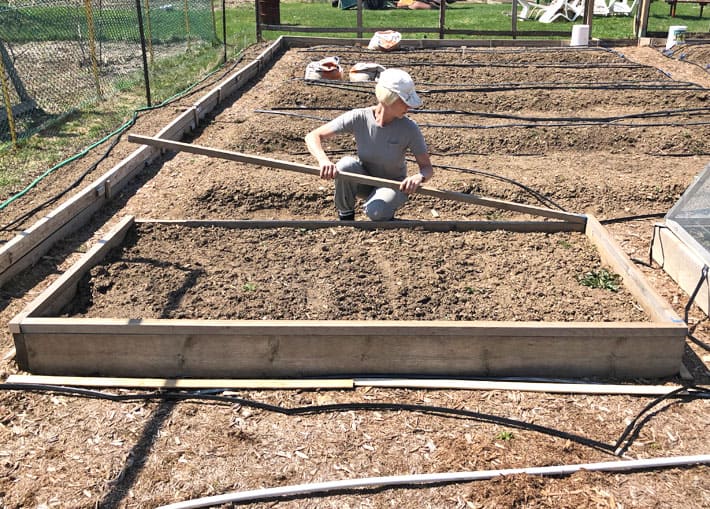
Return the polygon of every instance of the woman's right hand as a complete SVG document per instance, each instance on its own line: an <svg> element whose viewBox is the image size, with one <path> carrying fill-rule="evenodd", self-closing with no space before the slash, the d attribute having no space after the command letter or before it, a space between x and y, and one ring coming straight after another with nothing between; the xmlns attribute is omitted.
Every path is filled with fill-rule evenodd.
<svg viewBox="0 0 710 509"><path fill-rule="evenodd" d="M320 178L325 179L334 179L338 172L337 168L335 164L329 161L320 164Z"/></svg>

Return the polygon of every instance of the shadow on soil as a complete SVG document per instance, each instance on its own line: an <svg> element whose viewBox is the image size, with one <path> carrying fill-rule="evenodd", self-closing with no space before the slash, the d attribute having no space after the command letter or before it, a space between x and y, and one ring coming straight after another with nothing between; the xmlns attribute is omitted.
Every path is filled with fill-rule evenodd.
<svg viewBox="0 0 710 509"><path fill-rule="evenodd" d="M136 192L159 172L163 164L172 158L175 154L166 154L164 157L145 168L135 177L107 204L94 214L88 223L62 240L56 242L50 250L39 258L36 264L20 273L5 284L0 291L0 311L4 310L14 299L19 299L49 276L61 274L60 266L68 257L77 252L85 252L87 248L86 243L91 239L95 232L114 217L125 206L127 202Z"/></svg>
<svg viewBox="0 0 710 509"><path fill-rule="evenodd" d="M97 504L97 508L106 509L117 508L135 483L145 465L160 430L173 411L177 403L176 401L162 401L153 413L150 419L146 424L140 437L129 453L123 468L115 480L110 483L111 487L102 500Z"/></svg>

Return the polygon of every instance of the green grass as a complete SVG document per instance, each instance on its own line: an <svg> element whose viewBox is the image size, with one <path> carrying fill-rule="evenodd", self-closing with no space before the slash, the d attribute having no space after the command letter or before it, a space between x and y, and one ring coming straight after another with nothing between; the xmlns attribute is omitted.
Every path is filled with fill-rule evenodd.
<svg viewBox="0 0 710 509"><path fill-rule="evenodd" d="M446 29L460 29L499 31L512 30L511 4L486 4L458 2L446 6ZM302 3L282 1L280 5L281 24L322 27L357 27L356 11L333 8L329 2ZM437 33L403 33L404 38L438 38L439 14L437 10L424 10L389 9L375 11L363 10L363 26L377 28L409 28L426 27L437 31ZM702 19L698 18L699 8L696 4L684 4L678 5L676 18L669 17L669 5L660 0L655 0L651 5L648 31L666 34L670 25L687 25L689 32L710 32L710 14L705 14ZM592 36L601 39L620 39L633 38L633 16L595 16L592 23ZM579 19L573 23L563 20L548 24L527 20L517 22L517 31L563 31L571 33L572 25L583 21ZM347 38L356 37L355 33L324 32L303 34ZM446 39L492 38L487 36L447 35ZM264 32L266 38L273 39L288 32ZM249 9L249 16L254 19L254 12Z"/></svg>

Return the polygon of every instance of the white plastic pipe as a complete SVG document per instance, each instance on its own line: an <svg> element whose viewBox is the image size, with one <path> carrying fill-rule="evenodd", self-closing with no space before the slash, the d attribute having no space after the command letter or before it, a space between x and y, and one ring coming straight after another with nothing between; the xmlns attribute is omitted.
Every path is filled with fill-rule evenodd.
<svg viewBox="0 0 710 509"><path fill-rule="evenodd" d="M484 390L511 390L527 392L538 392L576 394L636 395L659 396L668 394L684 387L679 385L622 385L542 382L523 382L496 380L427 379L382 378L354 378L354 387L405 388ZM695 391L688 389L689 394Z"/></svg>
<svg viewBox="0 0 710 509"><path fill-rule="evenodd" d="M461 482L466 482L520 474L537 475L568 475L582 470L608 472L671 467L710 463L710 454L705 455L684 456L622 461L616 461L569 465L461 472L375 477L286 486L273 488L266 488L206 497L162 506L157 509L193 509L229 503L237 503L322 492L380 486Z"/></svg>

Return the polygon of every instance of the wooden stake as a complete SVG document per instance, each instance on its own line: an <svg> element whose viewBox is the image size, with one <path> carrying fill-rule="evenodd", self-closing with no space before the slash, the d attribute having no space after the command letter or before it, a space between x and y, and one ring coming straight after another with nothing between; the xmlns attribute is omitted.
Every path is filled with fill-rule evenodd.
<svg viewBox="0 0 710 509"><path fill-rule="evenodd" d="M129 134L128 141L176 151L181 151L218 158L302 173L318 176L319 172L318 168L311 166L279 160L261 157L247 154L157 138L153 138L139 135ZM422 185L416 192L446 200L470 203L483 206L519 212L583 224L586 222L586 216L512 202L462 193L440 190ZM399 189L400 182L391 180L345 172L340 172L341 177L360 183L373 186Z"/></svg>

